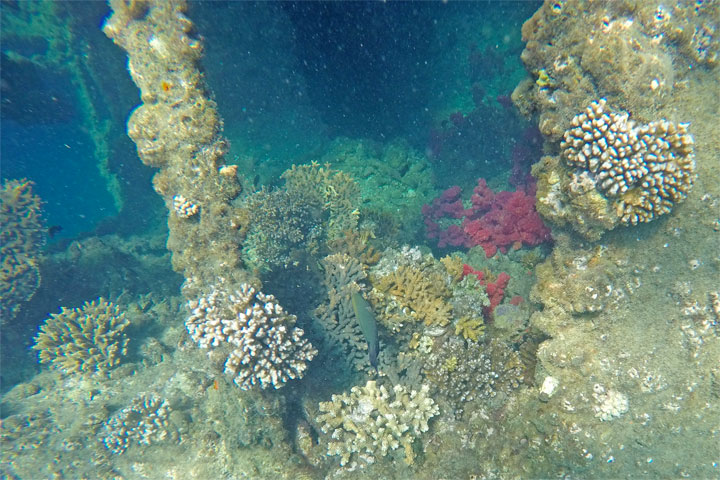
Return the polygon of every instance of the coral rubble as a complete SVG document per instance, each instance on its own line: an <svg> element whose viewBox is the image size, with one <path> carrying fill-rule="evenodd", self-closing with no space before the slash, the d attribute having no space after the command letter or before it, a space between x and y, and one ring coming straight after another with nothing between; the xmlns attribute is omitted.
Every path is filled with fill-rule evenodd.
<svg viewBox="0 0 720 480"><path fill-rule="evenodd" d="M126 354L128 339L123 332L129 323L119 306L100 298L98 300L84 304L82 308L62 308L60 313L51 315L40 328L33 348L39 351L40 363L47 363L67 374L78 372L85 373L104 373L119 364L121 356Z"/></svg>
<svg viewBox="0 0 720 480"><path fill-rule="evenodd" d="M368 381L365 386L354 386L349 394L333 395L331 402L321 402L319 406L321 414L316 418L323 431L330 436L328 447L328 455L340 455L342 465L363 460L367 463L373 463L377 457L386 455L399 447L404 448L405 460L409 465L414 462L413 442L429 429L428 421L439 413L439 409L429 394L429 387L423 384L419 391L396 384L391 391L373 381Z"/></svg>
<svg viewBox="0 0 720 480"><path fill-rule="evenodd" d="M211 293L188 303L191 313L185 322L192 339L202 348L218 347L222 345L230 345L232 349L225 363L225 372L231 374L235 383L242 389L248 389L254 386L280 388L290 379L302 378L309 362L318 353L303 336L303 330L295 327L296 317L285 312L272 295L267 295L244 283L239 290L229 292L221 288L214 288Z"/></svg>

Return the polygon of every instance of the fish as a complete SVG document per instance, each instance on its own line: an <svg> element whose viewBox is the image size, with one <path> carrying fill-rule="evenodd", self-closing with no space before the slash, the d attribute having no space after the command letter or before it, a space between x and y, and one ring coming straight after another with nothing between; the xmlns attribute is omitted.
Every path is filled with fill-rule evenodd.
<svg viewBox="0 0 720 480"><path fill-rule="evenodd" d="M61 225L51 225L47 230L48 235L51 239L55 237L58 233L62 232L63 228Z"/></svg>
<svg viewBox="0 0 720 480"><path fill-rule="evenodd" d="M365 338L368 345L368 352L370 364L377 370L379 348L379 344L377 328L377 322L371 306L362 296L359 292L354 292L351 297L351 301L357 322Z"/></svg>

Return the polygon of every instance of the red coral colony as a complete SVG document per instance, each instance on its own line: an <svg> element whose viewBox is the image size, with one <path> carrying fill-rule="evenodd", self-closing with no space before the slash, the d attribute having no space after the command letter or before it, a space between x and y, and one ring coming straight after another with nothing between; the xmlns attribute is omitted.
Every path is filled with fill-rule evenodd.
<svg viewBox="0 0 720 480"><path fill-rule="evenodd" d="M469 275L476 276L481 286L485 286L488 297L490 301L490 306L484 307L483 311L485 318L490 318L495 308L502 302L510 277L506 272L501 272L497 277L494 282L491 282L485 278L485 273L474 269L470 266L464 263L462 274L463 278Z"/></svg>
<svg viewBox="0 0 720 480"><path fill-rule="evenodd" d="M469 209L464 207L461 197L462 191L458 185L446 190L430 204L424 205L422 210L428 239L438 239L438 247L460 247L471 248L479 244L489 259L499 250L503 253L507 253L508 248L518 249L524 246L535 246L550 240L550 230L544 225L535 208L535 184L513 191L493 192L487 185L485 179L480 178L473 192ZM460 224L451 224L444 229L438 221L444 218L463 219Z"/></svg>

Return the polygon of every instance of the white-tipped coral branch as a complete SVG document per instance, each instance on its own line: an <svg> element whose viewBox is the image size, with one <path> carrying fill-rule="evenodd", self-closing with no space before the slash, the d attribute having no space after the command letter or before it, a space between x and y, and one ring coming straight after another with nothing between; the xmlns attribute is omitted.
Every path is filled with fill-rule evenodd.
<svg viewBox="0 0 720 480"><path fill-rule="evenodd" d="M691 188L695 177L695 164L693 152L693 137L687 133L687 124L675 124L666 120L655 121L638 127L630 120L627 112L605 112L606 102L602 99L591 103L584 111L573 118L570 129L565 132L561 146L563 155L568 165L590 173L597 189L609 198L617 198L615 205L619 217L627 225L650 221L657 216L670 212L674 204L684 199Z"/></svg>
<svg viewBox="0 0 720 480"><path fill-rule="evenodd" d="M187 329L194 341L202 348L210 348L228 344L233 348L225 364L225 372L233 375L235 383L242 389L248 389L253 386L281 388L289 379L298 379L303 376L309 361L318 353L303 336L303 330L295 327L296 317L284 311L273 296L264 294L244 283L239 289L232 293L217 287L209 294L189 303L191 314L186 322Z"/></svg>
<svg viewBox="0 0 720 480"><path fill-rule="evenodd" d="M396 385L390 393L383 385L378 387L375 381L368 381L366 386L354 386L349 394L333 395L331 402L321 402L318 409L323 413L317 417L323 431L331 436L328 445L328 455L341 455L341 466L362 459L367 463L372 463L377 456L385 456L391 451L403 446L406 462L412 465L414 457L412 445L416 438L429 429L428 420L439 414L439 407L428 394L430 388L426 385L422 385L419 391L414 390L410 391L402 385Z"/></svg>

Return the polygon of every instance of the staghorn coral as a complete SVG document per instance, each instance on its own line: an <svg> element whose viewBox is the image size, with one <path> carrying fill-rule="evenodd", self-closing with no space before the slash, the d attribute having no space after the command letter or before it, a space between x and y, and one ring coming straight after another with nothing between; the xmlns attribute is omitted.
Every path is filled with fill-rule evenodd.
<svg viewBox="0 0 720 480"><path fill-rule="evenodd" d="M358 459L372 464L376 457L385 455L399 447L403 447L406 461L410 465L414 462L413 443L420 435L428 430L428 421L439 413L439 408L428 394L429 390L428 385L422 385L419 391L409 389L401 385L395 385L390 393L384 386L378 386L375 381L368 381L364 387L356 386L352 388L350 394L333 395L331 402L321 402L318 407L321 413L315 420L321 424L322 431L330 435L328 446L328 455L341 455L341 465L356 464Z"/></svg>
<svg viewBox="0 0 720 480"><path fill-rule="evenodd" d="M684 199L692 186L695 168L693 149L693 138L687 132L687 125L674 123L663 120L636 127L626 112L605 112L606 99L592 102L583 112L572 119L571 128L567 130L561 143L562 154L568 165L591 174L585 178L607 197L616 199L614 205L621 222L634 225L638 223L650 221L657 216L670 212L674 204Z"/></svg>
<svg viewBox="0 0 720 480"><path fill-rule="evenodd" d="M167 401L154 394L141 394L133 400L128 406L121 409L103 425L102 441L108 450L116 454L123 454L130 444L147 445L165 439L168 435L170 407Z"/></svg>
<svg viewBox="0 0 720 480"><path fill-rule="evenodd" d="M119 307L103 298L97 300L86 304L81 308L68 309L63 307L59 313L51 315L43 324L32 348L39 351L39 359L41 363L50 363L65 374L80 373L104 373L119 364L121 355L126 354L128 339L123 332L129 324Z"/></svg>
<svg viewBox="0 0 720 480"><path fill-rule="evenodd" d="M32 193L33 182L22 180L5 180L0 191L0 322L5 323L14 318L23 303L32 298L40 283L40 274L38 266L40 255L40 250L44 243L44 227L40 213L41 200Z"/></svg>
<svg viewBox="0 0 720 480"><path fill-rule="evenodd" d="M328 294L328 301L319 306L315 311L318 328L330 347L341 352L340 356L348 362L355 370L364 371L369 367L367 351L367 343L356 321L351 301L352 294L366 278L366 273L358 260L346 254L339 253L327 256L321 261L326 275L324 281Z"/></svg>
<svg viewBox="0 0 720 480"><path fill-rule="evenodd" d="M231 292L221 288L213 288L210 294L188 302L191 313L186 322L187 329L194 341L202 348L217 347L228 343L232 349L225 364L225 372L234 376L234 381L241 389L246 390L257 384L264 389L270 386L276 389L281 388L290 379L302 378L309 362L318 353L303 336L303 330L295 327L296 317L285 312L272 295L266 295L243 283L238 290Z"/></svg>

